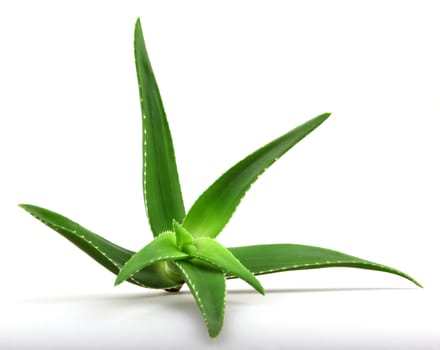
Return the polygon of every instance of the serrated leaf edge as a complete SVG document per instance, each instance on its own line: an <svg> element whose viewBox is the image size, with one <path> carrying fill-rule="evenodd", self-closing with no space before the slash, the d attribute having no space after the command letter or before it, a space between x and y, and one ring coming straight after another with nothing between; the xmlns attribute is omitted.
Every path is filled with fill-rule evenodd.
<svg viewBox="0 0 440 350"><path fill-rule="evenodd" d="M417 281L408 275L404 273L399 270L381 264L370 262L351 260L336 260L338 261L333 261L310 263L306 263L302 264L292 265L271 269L266 269L258 271L253 271L253 275L260 275L286 271L303 269L324 268L336 267L359 268L363 268L355 265L363 265L367 268L364 269L370 269L367 267L377 267L378 271L397 275L406 279L412 282L418 286L423 288L421 284ZM236 278L236 276L227 276L227 278ZM354 266L347 266L351 264Z"/></svg>
<svg viewBox="0 0 440 350"><path fill-rule="evenodd" d="M210 330L210 326L208 321L207 314L205 307L199 295L199 291L192 280L191 279L184 269L185 268L182 268L178 262L175 262L181 272L184 276L186 281L194 296L201 311L202 317L207 328ZM221 312L222 318L224 317L226 302L227 288L224 288L223 302L223 306Z"/></svg>
<svg viewBox="0 0 440 350"><path fill-rule="evenodd" d="M75 230L72 230L61 225L50 223L28 211L28 213L39 221L58 232L57 230L63 230L69 232L79 238L84 242L91 246L114 266L119 270L123 267L119 264L111 258L104 252L95 244L90 240L86 239L83 235L79 233ZM129 280L135 284L145 288L154 288L139 281L133 277L130 277ZM76 222L75 224L79 226Z"/></svg>
<svg viewBox="0 0 440 350"><path fill-rule="evenodd" d="M243 188L243 192L238 199L237 203L225 222L222 229L213 235L201 235L195 231L197 237L205 237L216 238L232 218L243 199L252 186L259 178L262 175L284 155L298 143L320 126L331 114L327 112L319 115L311 119L289 131L283 134L277 138L267 143L250 154L240 160L227 170L208 187L196 200L187 212L183 221L183 227L187 222L188 216L192 215L193 208L198 204L200 199L210 192L212 188L214 188L220 180L224 178L227 174L258 153L263 152L275 143L279 142L281 138L285 138L294 131L308 123L319 118L324 118L321 122L308 132L298 141L286 149L276 157L273 158L262 171L256 174L251 178L246 187Z"/></svg>
<svg viewBox="0 0 440 350"><path fill-rule="evenodd" d="M227 273L225 269L225 268L213 261L209 259L209 257L201 255L200 255L196 253L190 255L195 258L206 262L222 271L225 275L226 277ZM249 282L245 280L241 277L236 275L233 275L233 276L241 279L263 295L264 295L264 289L261 284L260 282L259 285L263 292L258 291L258 289ZM233 257L237 261L247 270L251 273L250 274L254 275L256 274L251 271L249 271L247 267L241 263L239 259L238 259L231 253ZM259 283L258 279L254 278L258 281Z"/></svg>
<svg viewBox="0 0 440 350"><path fill-rule="evenodd" d="M176 259L176 256L168 255L164 255L166 256L161 256L157 258L148 260L147 261L145 265L134 272L133 272L127 280L132 276L137 273L144 268L149 266L157 262L161 262L167 260L172 260ZM154 238L156 239L160 238L162 235L169 234L174 234L174 232L170 231L164 231ZM182 258L182 259L179 258L178 260L181 260L186 259L186 258ZM123 265L125 266L128 262L128 261ZM187 253L182 252L182 254L186 254ZM188 258L191 256L187 255L187 258Z"/></svg>

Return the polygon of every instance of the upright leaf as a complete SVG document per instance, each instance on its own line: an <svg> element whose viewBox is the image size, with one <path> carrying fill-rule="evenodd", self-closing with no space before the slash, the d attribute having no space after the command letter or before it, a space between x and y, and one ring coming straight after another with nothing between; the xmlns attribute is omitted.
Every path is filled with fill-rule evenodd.
<svg viewBox="0 0 440 350"><path fill-rule="evenodd" d="M184 228L181 224L174 220L173 223L174 230L176 237L176 242L178 249L185 251L187 251L185 249L191 248L193 241L191 234Z"/></svg>
<svg viewBox="0 0 440 350"><path fill-rule="evenodd" d="M134 49L142 113L143 139L143 183L144 201L152 231L155 237L162 232L173 229L172 220L182 221L185 213L171 135L159 91L146 49L140 21L138 18L135 28Z"/></svg>
<svg viewBox="0 0 440 350"><path fill-rule="evenodd" d="M20 207L24 209L40 221L63 236L103 266L114 274L118 274L121 268L131 257L134 253L113 243L90 231L69 219L59 214L44 208L38 207L33 205L21 204ZM168 277L164 272L166 269L165 263L158 263L141 270L130 277L128 281L135 284L143 287L164 289L175 287L181 285L174 280Z"/></svg>
<svg viewBox="0 0 440 350"><path fill-rule="evenodd" d="M287 133L266 145L242 160L226 172L207 189L197 200L191 208L184 220L183 224L191 234L196 237L216 237L228 222L242 198L255 180L272 164L292 147L315 129L331 115L327 113L312 119Z"/></svg>
<svg viewBox="0 0 440 350"><path fill-rule="evenodd" d="M181 272L183 278L188 285L199 307L208 330L210 337L216 337L220 332L223 324L226 293L226 286L224 273L222 271L205 266L201 266L189 261L176 261L175 264Z"/></svg>
<svg viewBox="0 0 440 350"><path fill-rule="evenodd" d="M250 271L257 275L293 270L322 268L329 267L347 267L373 270L385 272L397 275L407 279L420 287L422 286L411 277L404 273L396 269L352 256L336 251L328 249L311 246L291 244L269 244L267 245L260 245L228 248Z"/></svg>

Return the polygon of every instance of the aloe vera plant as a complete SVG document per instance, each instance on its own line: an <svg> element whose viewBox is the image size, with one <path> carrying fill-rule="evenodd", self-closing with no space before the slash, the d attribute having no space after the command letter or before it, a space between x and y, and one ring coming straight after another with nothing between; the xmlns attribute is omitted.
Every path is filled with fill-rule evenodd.
<svg viewBox="0 0 440 350"><path fill-rule="evenodd" d="M67 239L117 276L115 285L127 281L142 287L161 289L177 292L185 282L189 287L199 307L211 338L217 336L222 329L226 291L226 278L241 278L263 295L265 291L256 276L283 271L332 267L350 267L381 271L401 276L420 286L418 282L401 271L386 266L328 249L310 246L290 244L272 244L226 248L215 239L228 222L240 201L255 180L271 165L292 147L325 121L330 114L326 113L312 119L267 144L239 162L223 174L201 195L187 212L184 207L171 135L159 91L145 46L141 25L138 18L135 26L134 49L141 104L143 135L143 190L145 206L154 239L136 253L121 247L92 232L63 216L47 209L27 204L20 204L22 208Z"/></svg>

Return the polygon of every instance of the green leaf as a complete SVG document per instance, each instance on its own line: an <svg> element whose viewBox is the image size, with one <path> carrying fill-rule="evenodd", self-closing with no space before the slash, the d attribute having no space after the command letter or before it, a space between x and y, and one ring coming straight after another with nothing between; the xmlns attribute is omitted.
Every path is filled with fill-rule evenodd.
<svg viewBox="0 0 440 350"><path fill-rule="evenodd" d="M217 180L198 198L185 217L183 224L188 231L195 237L208 237L215 238L228 222L242 198L255 180L272 164L292 147L316 128L330 116L330 113L326 113L308 121L266 145L242 160L226 172Z"/></svg>
<svg viewBox="0 0 440 350"><path fill-rule="evenodd" d="M374 270L385 272L397 275L407 279L420 287L422 286L411 277L404 273L396 269L348 255L333 250L311 246L291 244L271 244L228 248L250 271L257 275L272 273L283 271L332 267L347 267Z"/></svg>
<svg viewBox="0 0 440 350"><path fill-rule="evenodd" d="M193 241L193 243L196 249L190 252L191 256L207 262L219 268L228 274L237 276L247 282L259 292L264 295L264 290L257 278L226 248L213 239L207 238L200 238Z"/></svg>
<svg viewBox="0 0 440 350"><path fill-rule="evenodd" d="M144 201L153 235L156 236L163 232L172 230L172 220L175 219L180 222L183 220L185 213L171 135L159 91L145 45L140 20L136 21L134 43L135 59L141 104L142 114L143 140L143 185Z"/></svg>
<svg viewBox="0 0 440 350"><path fill-rule="evenodd" d="M172 260L170 261L184 259L190 256L178 250L176 244L176 238L174 232L164 232L158 236L152 241L138 252L132 256L122 268L119 273L115 282L115 285L120 284L138 271L155 263L163 261Z"/></svg>
<svg viewBox="0 0 440 350"><path fill-rule="evenodd" d="M184 252L188 252L193 249L193 240L191 235L181 224L174 220L173 223L174 231L176 235L176 240L177 246L179 250L183 250Z"/></svg>
<svg viewBox="0 0 440 350"><path fill-rule="evenodd" d="M223 324L226 293L226 286L224 273L222 271L205 266L201 266L189 261L178 261L174 263L179 269L183 278L188 285L199 307L208 330L210 337L216 337L220 332Z"/></svg>
<svg viewBox="0 0 440 350"><path fill-rule="evenodd" d="M134 253L113 243L90 231L69 219L59 214L44 208L26 204L21 204L20 207L24 209L40 221L63 236L95 260L114 274L118 274L123 265L127 262ZM168 277L166 273L166 265L163 263L158 263L140 271L129 279L130 282L143 287L164 289L176 287L181 285L174 280Z"/></svg>

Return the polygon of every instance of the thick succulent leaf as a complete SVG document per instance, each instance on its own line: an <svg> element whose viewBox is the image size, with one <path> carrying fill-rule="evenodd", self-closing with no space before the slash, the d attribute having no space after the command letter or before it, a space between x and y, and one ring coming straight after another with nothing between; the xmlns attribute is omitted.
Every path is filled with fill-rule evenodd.
<svg viewBox="0 0 440 350"><path fill-rule="evenodd" d="M348 255L333 250L311 246L291 244L270 244L268 245L261 245L227 248L251 271L257 275L272 273L283 271L332 267L347 267L374 270L390 273L400 276L409 280L421 288L419 283L411 277L404 273L396 269Z"/></svg>
<svg viewBox="0 0 440 350"><path fill-rule="evenodd" d="M258 280L229 250L213 239L209 238L200 238L193 241L195 249L189 253L193 257L209 263L222 270L227 274L236 276L242 279L248 283L260 293L264 295L264 289Z"/></svg>
<svg viewBox="0 0 440 350"><path fill-rule="evenodd" d="M175 231L176 237L176 241L178 249L181 250L185 251L185 252L192 247L193 240L191 235L181 224L176 221L173 221L174 233Z"/></svg>
<svg viewBox="0 0 440 350"><path fill-rule="evenodd" d="M199 307L208 330L209 336L215 337L220 333L223 323L225 306L226 290L225 276L223 272L219 270L204 266L186 260L174 262L182 274L182 277L188 285Z"/></svg>
<svg viewBox="0 0 440 350"><path fill-rule="evenodd" d="M114 285L118 285L140 270L151 265L162 261L177 260L188 258L190 256L177 249L176 242L176 238L174 232L164 232L158 236L152 241L129 259L120 271Z"/></svg>
<svg viewBox="0 0 440 350"><path fill-rule="evenodd" d="M172 220L182 221L185 213L171 135L159 91L145 45L140 21L138 18L135 28L134 49L142 112L143 142L143 183L144 201L152 231L155 237L165 231L173 230Z"/></svg>
<svg viewBox="0 0 440 350"><path fill-rule="evenodd" d="M134 253L113 243L90 231L69 219L61 215L50 210L32 205L22 204L20 206L40 221L63 236L107 269L115 274L118 274L123 265L127 262ZM131 277L128 281L137 285L150 288L171 288L179 285L176 281L171 279L165 274L166 268L165 263L158 263L140 271Z"/></svg>
<svg viewBox="0 0 440 350"><path fill-rule="evenodd" d="M242 198L255 180L271 165L280 157L328 118L330 114L326 113L308 121L266 145L242 160L226 172L218 179L198 198L185 217L183 224L192 235L196 237L208 237L215 238L228 222Z"/></svg>

